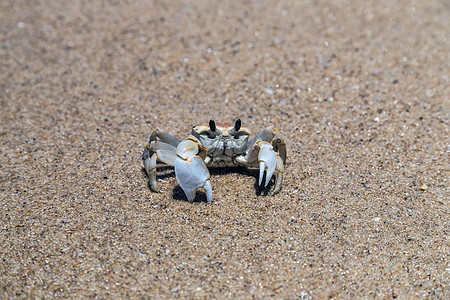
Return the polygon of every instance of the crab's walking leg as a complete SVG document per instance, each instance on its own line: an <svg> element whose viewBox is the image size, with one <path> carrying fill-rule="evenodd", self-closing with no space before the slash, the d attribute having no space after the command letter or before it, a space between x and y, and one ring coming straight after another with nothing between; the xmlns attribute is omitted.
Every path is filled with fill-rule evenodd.
<svg viewBox="0 0 450 300"><path fill-rule="evenodd" d="M274 148L274 151L279 153L279 155L282 160L283 164L287 163L286 162L287 151L286 150L286 144L283 137L282 136L278 129L274 128L272 132L274 136L272 140L272 144Z"/></svg>
<svg viewBox="0 0 450 300"><path fill-rule="evenodd" d="M176 148L180 142L177 138L170 134L164 131L157 129L151 133L149 143L151 143L157 141L157 137L161 142L168 144L169 144Z"/></svg>
<svg viewBox="0 0 450 300"><path fill-rule="evenodd" d="M144 167L149 177L149 183L152 190L156 192L160 192L157 186L156 175L156 169L157 161L160 161L172 166L175 164L176 152L176 148L180 142L177 138L166 132L157 129L151 133L149 142L145 148L142 157L144 161Z"/></svg>
<svg viewBox="0 0 450 300"><path fill-rule="evenodd" d="M202 158L197 155L199 151L198 146L193 140L186 140L179 143L176 153L177 156L175 162L175 172L177 180L187 197L189 202L193 202L195 197L196 190L202 187L205 191L207 196L207 202L211 204L212 198L212 187L210 181L210 175Z"/></svg>
<svg viewBox="0 0 450 300"><path fill-rule="evenodd" d="M282 158L278 155L277 156L277 160L275 176L276 174L276 182L275 187L272 193L273 194L274 194L278 193L281 189L283 178L284 165L283 162Z"/></svg>
<svg viewBox="0 0 450 300"><path fill-rule="evenodd" d="M157 161L160 161L172 166L175 164L176 154L176 148L172 145L161 142L153 142L148 145L145 149L143 154L144 164L145 169L149 177L149 183L152 190L156 192L160 192L157 186L156 175L156 171Z"/></svg>
<svg viewBox="0 0 450 300"><path fill-rule="evenodd" d="M259 184L261 187L264 175L264 171L266 174L266 178L264 186L267 186L274 173L276 177L275 182L275 187L273 193L274 195L280 191L282 183L282 177L284 169L283 159L274 151L272 144L267 142L261 141L256 142L260 149L258 156L259 166L260 170L259 179Z"/></svg>
<svg viewBox="0 0 450 300"><path fill-rule="evenodd" d="M156 153L151 156L147 157L144 161L144 166L147 173L149 177L149 182L151 189L152 190L156 192L160 192L159 191L157 187L156 174L157 155Z"/></svg>

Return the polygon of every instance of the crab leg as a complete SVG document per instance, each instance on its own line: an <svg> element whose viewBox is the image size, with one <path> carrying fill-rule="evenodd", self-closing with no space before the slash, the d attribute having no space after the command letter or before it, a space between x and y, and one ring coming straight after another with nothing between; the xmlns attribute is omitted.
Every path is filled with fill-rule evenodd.
<svg viewBox="0 0 450 300"><path fill-rule="evenodd" d="M149 177L149 182L151 189L152 190L156 192L160 192L157 186L156 175L157 154L156 153L151 156L152 157L147 157L144 161L144 166L147 173Z"/></svg>
<svg viewBox="0 0 450 300"><path fill-rule="evenodd" d="M159 190L157 186L156 175L156 171L157 161L160 161L172 166L175 164L176 154L176 148L172 145L161 142L151 144L151 148L147 147L144 151L143 156L144 162L144 166L146 171L149 176L149 182L150 186L153 191L158 192Z"/></svg>
<svg viewBox="0 0 450 300"><path fill-rule="evenodd" d="M176 148L180 142L177 138L166 132L157 129L151 133L149 142L145 148L142 157L144 161L144 167L149 177L149 183L152 190L156 192L160 192L157 186L156 175L156 167L158 160L171 166L175 165L176 153Z"/></svg>
<svg viewBox="0 0 450 300"><path fill-rule="evenodd" d="M272 193L273 194L274 194L278 193L281 189L283 178L284 164L282 159L278 154L277 156L276 173L276 182L275 187Z"/></svg>
<svg viewBox="0 0 450 300"><path fill-rule="evenodd" d="M150 136L150 143L158 140L157 139L158 137L161 141L161 142L172 145L172 146L177 147L180 142L177 138L170 134L164 131L158 129L154 130Z"/></svg>
<svg viewBox="0 0 450 300"><path fill-rule="evenodd" d="M286 149L286 144L283 137L282 136L278 129L274 128L273 131L272 130L274 136L272 140L272 144L274 148L274 151L279 153L279 155L283 162L283 165L286 161L287 152Z"/></svg>
<svg viewBox="0 0 450 300"><path fill-rule="evenodd" d="M202 158L197 155L199 151L198 145L193 140L186 140L179 143L176 151L175 170L176 177L179 184L185 193L189 202L193 202L195 197L196 190L202 187L205 191L207 196L207 202L211 204L212 198L212 187L210 181L210 175Z"/></svg>

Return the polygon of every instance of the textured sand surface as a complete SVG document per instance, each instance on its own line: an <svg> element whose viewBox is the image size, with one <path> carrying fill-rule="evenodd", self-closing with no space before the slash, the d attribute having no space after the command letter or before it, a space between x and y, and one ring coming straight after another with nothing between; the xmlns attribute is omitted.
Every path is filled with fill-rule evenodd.
<svg viewBox="0 0 450 300"><path fill-rule="evenodd" d="M23 1L1 0L0 5L0 298L79 297L166 298L186 297L213 298L348 298L352 297L449 299L449 218L449 128L450 10L448 1L182 1ZM189 134L192 125L212 119L229 123L238 118L255 133L272 124L281 130L289 145L283 190L275 197L257 189L257 172L245 169L211 170L214 202L207 206L204 194L199 192L195 203L188 203L170 167L157 172L162 193L150 192L140 156L152 129L161 128L183 139Z"/></svg>

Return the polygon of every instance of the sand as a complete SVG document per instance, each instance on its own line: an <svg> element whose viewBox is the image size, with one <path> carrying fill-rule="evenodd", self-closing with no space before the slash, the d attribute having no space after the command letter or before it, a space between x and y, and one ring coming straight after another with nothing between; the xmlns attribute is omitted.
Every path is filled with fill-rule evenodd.
<svg viewBox="0 0 450 300"><path fill-rule="evenodd" d="M446 299L450 298L449 233L449 63L450 9L447 1L119 1L7 1L0 1L0 190L0 298L269 298L415 298ZM257 187L258 171L243 168L210 170L214 201L208 206L204 193L199 191L195 203L189 203L177 183L172 168L162 168L157 173L162 194L150 191L140 156L152 130L160 128L182 139L188 136L193 125L209 121L232 122L239 117L254 134L271 124L280 130L289 144L282 191L275 196Z"/></svg>

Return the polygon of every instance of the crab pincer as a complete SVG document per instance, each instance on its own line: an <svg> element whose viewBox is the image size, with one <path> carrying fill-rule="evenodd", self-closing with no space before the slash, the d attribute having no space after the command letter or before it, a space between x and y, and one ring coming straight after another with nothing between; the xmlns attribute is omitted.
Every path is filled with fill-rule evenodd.
<svg viewBox="0 0 450 300"><path fill-rule="evenodd" d="M259 167L260 172L259 175L259 185L261 186L264 176L264 172L266 173L264 187L266 187L274 173L276 177L275 182L276 180L275 187L273 193L274 195L280 191L282 183L282 174L284 169L283 162L278 153L274 151L272 144L267 142L259 141L255 144L260 148L258 155Z"/></svg>
<svg viewBox="0 0 450 300"><path fill-rule="evenodd" d="M200 152L197 144L191 140L186 140L179 143L176 151L175 168L175 173L177 181L187 196L189 202L193 202L195 197L196 191L199 188L203 188L206 193L208 203L211 203L212 199L212 187L210 181L210 175L202 158L196 154Z"/></svg>

